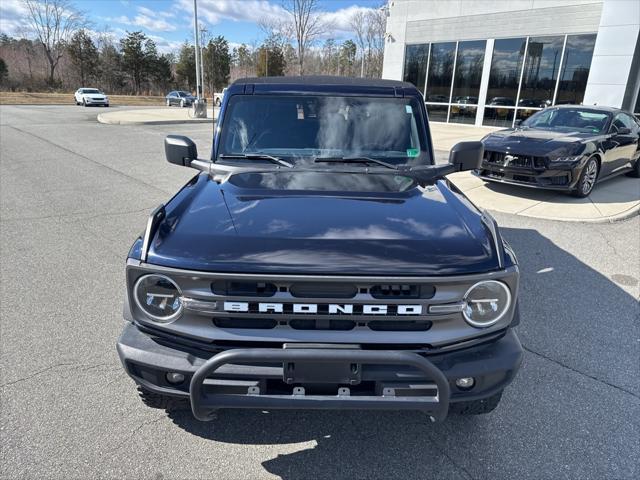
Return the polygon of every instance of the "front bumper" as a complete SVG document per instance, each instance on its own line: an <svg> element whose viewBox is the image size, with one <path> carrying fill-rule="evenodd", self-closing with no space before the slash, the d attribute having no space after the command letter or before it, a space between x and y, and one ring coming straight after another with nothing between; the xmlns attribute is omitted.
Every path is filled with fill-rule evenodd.
<svg viewBox="0 0 640 480"><path fill-rule="evenodd" d="M153 392L190 400L194 416L202 420L210 419L212 413L221 408L360 409L404 409L426 411L436 420L444 420L450 403L478 400L492 396L506 387L513 379L522 361L523 350L513 329L508 329L500 339L476 346L444 353L426 355L400 350L364 350L357 346L331 345L293 345L297 348L250 348L207 351L173 343L165 338L148 335L128 322L117 344L117 349L125 370L136 383ZM346 364L355 372L351 378L332 383L298 381L288 376L299 365L329 375ZM476 383L472 389L462 390L455 385L455 380L462 377L473 377ZM169 371L185 375L185 381L178 385L170 384L165 377Z"/></svg>
<svg viewBox="0 0 640 480"><path fill-rule="evenodd" d="M484 161L480 169L475 170L473 173L480 178L487 181L516 185L553 190L568 191L575 189L577 183L582 169L582 162L574 162L570 164L552 165L553 168L522 168L504 167Z"/></svg>

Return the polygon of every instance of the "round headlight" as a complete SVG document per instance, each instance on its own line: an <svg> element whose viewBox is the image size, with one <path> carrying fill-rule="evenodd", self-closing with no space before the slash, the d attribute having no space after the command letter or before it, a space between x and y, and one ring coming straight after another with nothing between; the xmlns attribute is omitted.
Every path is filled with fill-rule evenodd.
<svg viewBox="0 0 640 480"><path fill-rule="evenodd" d="M471 325L475 327L487 327L493 325L501 319L507 311L511 302L511 293L508 287L503 283L498 281L491 280L480 282L472 286L466 293L464 297L464 302L463 315L466 321Z"/></svg>
<svg viewBox="0 0 640 480"><path fill-rule="evenodd" d="M181 291L174 281L164 275L154 274L150 274L141 277L136 281L133 291L135 302L140 309L153 320L160 323L168 323L176 319L182 311Z"/></svg>

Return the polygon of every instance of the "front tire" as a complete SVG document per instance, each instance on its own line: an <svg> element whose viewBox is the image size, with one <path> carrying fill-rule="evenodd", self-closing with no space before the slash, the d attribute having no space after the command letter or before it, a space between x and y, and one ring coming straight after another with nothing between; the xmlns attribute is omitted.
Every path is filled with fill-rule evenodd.
<svg viewBox="0 0 640 480"><path fill-rule="evenodd" d="M83 107L87 107L87 104L85 100L83 99L82 103Z"/></svg>
<svg viewBox="0 0 640 480"><path fill-rule="evenodd" d="M467 415L477 415L486 414L492 412L498 405L500 403L503 391L502 390L492 396L484 399L472 401L454 403L450 404L449 411L450 414Z"/></svg>
<svg viewBox="0 0 640 480"><path fill-rule="evenodd" d="M171 103L170 100L167 99L166 101L166 105L167 107L171 107Z"/></svg>
<svg viewBox="0 0 640 480"><path fill-rule="evenodd" d="M170 396L158 394L144 388L145 387L138 386L137 388L138 394L143 403L150 408L167 410L167 411L183 409L188 407L188 402L179 398L175 398Z"/></svg>
<svg viewBox="0 0 640 480"><path fill-rule="evenodd" d="M591 157L587 162L581 172L576 188L572 193L573 196L580 198L585 198L591 193L596 183L599 171L599 167L597 159L595 157Z"/></svg>
<svg viewBox="0 0 640 480"><path fill-rule="evenodd" d="M184 100L181 100L180 103L180 107L183 108L184 108L185 104Z"/></svg>

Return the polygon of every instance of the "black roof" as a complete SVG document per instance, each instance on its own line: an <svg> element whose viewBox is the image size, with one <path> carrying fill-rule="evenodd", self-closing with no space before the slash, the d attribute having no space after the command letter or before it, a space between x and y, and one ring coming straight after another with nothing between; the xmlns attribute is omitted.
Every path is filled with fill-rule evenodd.
<svg viewBox="0 0 640 480"><path fill-rule="evenodd" d="M411 83L393 80L332 76L275 76L273 77L260 77L244 78L236 80L232 85L255 84L275 84L298 85L324 85L347 86L378 87L416 88Z"/></svg>

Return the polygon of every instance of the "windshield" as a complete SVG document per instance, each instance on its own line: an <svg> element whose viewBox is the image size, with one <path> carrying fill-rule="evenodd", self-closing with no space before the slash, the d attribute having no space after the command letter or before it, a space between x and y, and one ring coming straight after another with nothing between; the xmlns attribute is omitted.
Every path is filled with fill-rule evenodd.
<svg viewBox="0 0 640 480"><path fill-rule="evenodd" d="M394 164L431 164L419 103L415 98L343 97L332 96L253 95L237 95L230 98L223 121L219 155L267 154L288 159L329 157L336 158L360 156L381 159Z"/></svg>
<svg viewBox="0 0 640 480"><path fill-rule="evenodd" d="M608 122L609 114L595 110L572 108L548 108L533 115L521 125L532 128L574 131L588 133L598 133L603 132Z"/></svg>
<svg viewBox="0 0 640 480"><path fill-rule="evenodd" d="M178 93L177 91L179 97L185 97L189 96L189 93L183 91L179 91Z"/></svg>
<svg viewBox="0 0 640 480"><path fill-rule="evenodd" d="M95 89L85 89L84 88L83 93L94 94L99 94L100 92L99 90Z"/></svg>

